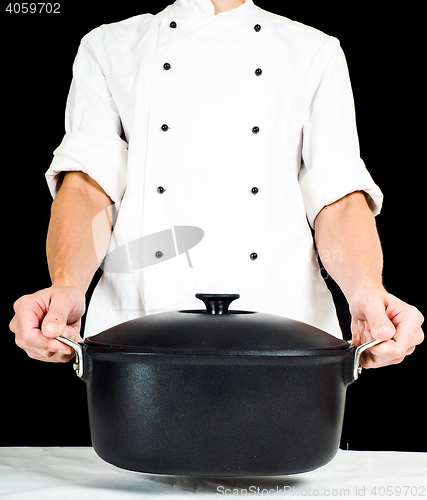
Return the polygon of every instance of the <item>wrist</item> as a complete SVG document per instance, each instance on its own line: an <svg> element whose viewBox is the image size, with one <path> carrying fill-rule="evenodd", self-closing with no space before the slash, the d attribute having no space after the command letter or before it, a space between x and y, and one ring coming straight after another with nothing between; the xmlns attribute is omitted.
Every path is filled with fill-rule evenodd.
<svg viewBox="0 0 427 500"><path fill-rule="evenodd" d="M65 288L72 288L77 290L85 296L89 284L87 284L81 280L76 276L52 275L51 277L52 287Z"/></svg>
<svg viewBox="0 0 427 500"><path fill-rule="evenodd" d="M347 289L343 290L344 295L349 303L352 301L352 298L359 294L369 290L371 291L376 290L385 291L384 285L383 285L381 273L373 273L369 274L366 274L360 278L353 281Z"/></svg>

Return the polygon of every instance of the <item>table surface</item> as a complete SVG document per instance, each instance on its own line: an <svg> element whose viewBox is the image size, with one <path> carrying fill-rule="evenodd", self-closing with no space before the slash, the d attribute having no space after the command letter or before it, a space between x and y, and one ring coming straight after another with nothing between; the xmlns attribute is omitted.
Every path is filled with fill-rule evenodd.
<svg viewBox="0 0 427 500"><path fill-rule="evenodd" d="M218 498L232 498L314 497L327 496L343 498L427 498L427 453L339 451L335 458L328 464L314 471L298 475L288 476L230 478L149 475L119 469L101 460L91 447L79 448L0 448L0 497L9 500L121 500L169 496L193 499L195 494L199 496L214 495Z"/></svg>

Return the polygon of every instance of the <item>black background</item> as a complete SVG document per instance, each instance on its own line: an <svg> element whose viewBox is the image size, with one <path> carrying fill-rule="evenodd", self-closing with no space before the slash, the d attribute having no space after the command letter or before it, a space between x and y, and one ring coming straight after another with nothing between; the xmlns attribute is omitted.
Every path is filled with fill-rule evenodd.
<svg viewBox="0 0 427 500"><path fill-rule="evenodd" d="M1 2L2 68L2 197L4 258L1 343L2 361L0 390L2 414L0 446L67 446L90 445L84 383L78 380L70 365L55 365L33 361L14 345L14 337L7 327L13 314L12 303L20 296L50 285L44 247L51 200L43 175L51 161L53 151L62 141L65 103L71 79L71 68L81 37L100 24L115 22L146 12L156 13L164 8L170 1L85 2L78 0L60 1L60 14L10 14L5 10L10 2ZM423 15L412 1L397 9L391 4L359 1L356 8L345 2L278 2L274 0L258 0L260 7L314 27L339 38L346 55L353 85L362 155L372 175L385 194L384 208L377 221L385 258L384 283L390 292L416 306L425 314L425 258L423 221L425 210L423 148L425 144L423 42L420 19ZM345 449L372 450L427 451L427 436L425 410L427 346L423 344L401 364L376 370L365 370L359 380L348 388L346 410L341 446ZM347 306L337 294L341 318L348 325Z"/></svg>

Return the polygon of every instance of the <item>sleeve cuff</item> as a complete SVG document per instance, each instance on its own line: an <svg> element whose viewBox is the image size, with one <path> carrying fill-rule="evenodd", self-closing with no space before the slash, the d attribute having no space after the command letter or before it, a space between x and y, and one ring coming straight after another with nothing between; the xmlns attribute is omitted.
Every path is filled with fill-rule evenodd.
<svg viewBox="0 0 427 500"><path fill-rule="evenodd" d="M111 199L115 203L121 200L124 194L126 187L127 155L127 144L117 136L107 136L77 131L66 134L61 144L54 152L54 159L45 175L51 194L55 198L58 188L58 174L69 171L80 171L85 173L95 180Z"/></svg>
<svg viewBox="0 0 427 500"><path fill-rule="evenodd" d="M344 163L338 162L333 165L330 164L321 166L320 165L306 173L300 181L300 186L304 201L308 222L313 229L315 219L318 214L324 207L333 203L353 192L358 191L363 191L368 195L367 199L374 216L378 215L381 210L383 198L382 192L374 182L361 159L354 159L350 165L346 162L346 168Z"/></svg>

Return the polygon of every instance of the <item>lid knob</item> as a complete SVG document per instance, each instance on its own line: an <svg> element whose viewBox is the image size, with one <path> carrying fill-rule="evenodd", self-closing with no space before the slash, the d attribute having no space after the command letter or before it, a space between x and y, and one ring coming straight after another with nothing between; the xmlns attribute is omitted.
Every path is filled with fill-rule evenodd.
<svg viewBox="0 0 427 500"><path fill-rule="evenodd" d="M207 314L216 314L218 315L223 314L227 314L230 303L241 296L238 294L203 294L199 293L194 296L199 299L203 301L206 307Z"/></svg>

